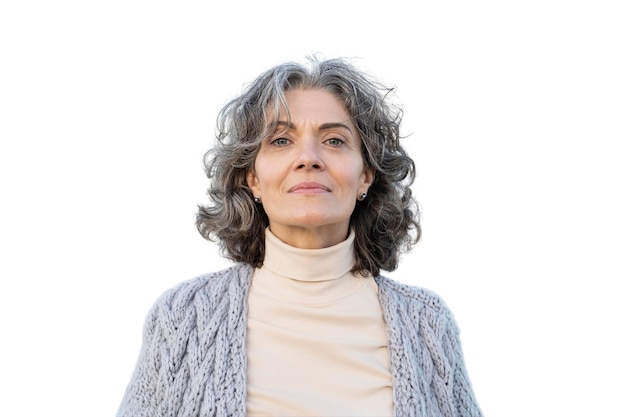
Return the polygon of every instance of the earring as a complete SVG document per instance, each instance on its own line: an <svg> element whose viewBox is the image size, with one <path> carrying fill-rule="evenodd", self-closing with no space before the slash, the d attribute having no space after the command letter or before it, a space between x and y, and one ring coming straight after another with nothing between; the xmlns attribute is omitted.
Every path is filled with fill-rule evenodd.
<svg viewBox="0 0 626 417"><path fill-rule="evenodd" d="M258 196L254 196L254 198L253 198L255 203L259 203L261 202L261 198Z"/></svg>
<svg viewBox="0 0 626 417"><path fill-rule="evenodd" d="M365 192L361 192L359 196L359 200L361 201L365 200L366 196L367 198L367 193Z"/></svg>

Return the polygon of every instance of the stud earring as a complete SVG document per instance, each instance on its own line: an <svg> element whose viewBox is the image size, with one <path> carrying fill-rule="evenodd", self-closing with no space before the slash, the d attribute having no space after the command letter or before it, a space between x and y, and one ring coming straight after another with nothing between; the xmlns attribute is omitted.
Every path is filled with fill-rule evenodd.
<svg viewBox="0 0 626 417"><path fill-rule="evenodd" d="M258 196L254 196L254 198L253 198L255 203L259 203L261 202L261 198Z"/></svg>
<svg viewBox="0 0 626 417"><path fill-rule="evenodd" d="M366 200L364 199L367 197L367 193L364 192L360 193L359 198L360 201Z"/></svg>

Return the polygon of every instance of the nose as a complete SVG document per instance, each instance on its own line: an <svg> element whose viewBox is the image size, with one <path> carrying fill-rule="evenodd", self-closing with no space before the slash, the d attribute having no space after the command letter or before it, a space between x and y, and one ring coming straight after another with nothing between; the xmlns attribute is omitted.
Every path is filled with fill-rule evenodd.
<svg viewBox="0 0 626 417"><path fill-rule="evenodd" d="M319 145L316 140L301 140L295 165L297 169L302 169L307 170L311 169L320 170L324 169L324 164L320 152Z"/></svg>

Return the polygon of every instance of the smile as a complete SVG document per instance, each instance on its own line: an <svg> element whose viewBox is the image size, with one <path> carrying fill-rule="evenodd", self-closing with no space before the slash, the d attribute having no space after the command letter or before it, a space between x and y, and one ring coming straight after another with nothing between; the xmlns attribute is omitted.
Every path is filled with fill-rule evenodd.
<svg viewBox="0 0 626 417"><path fill-rule="evenodd" d="M314 182L304 182L296 185L288 190L289 193L300 194L314 194L330 192L329 188L321 184Z"/></svg>

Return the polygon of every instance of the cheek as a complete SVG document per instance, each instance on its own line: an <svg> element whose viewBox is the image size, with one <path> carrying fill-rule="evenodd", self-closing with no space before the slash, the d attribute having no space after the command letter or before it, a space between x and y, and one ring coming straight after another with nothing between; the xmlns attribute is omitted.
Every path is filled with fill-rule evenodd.
<svg viewBox="0 0 626 417"><path fill-rule="evenodd" d="M359 164L354 164L353 170L348 174L350 179L346 180L355 188L360 187L366 180L366 174L364 170L364 167L362 163L357 163Z"/></svg>
<svg viewBox="0 0 626 417"><path fill-rule="evenodd" d="M278 180L280 174L276 169L275 164L273 164L264 159L258 159L255 163L255 168L257 184L257 188L264 189L270 188L275 185Z"/></svg>

